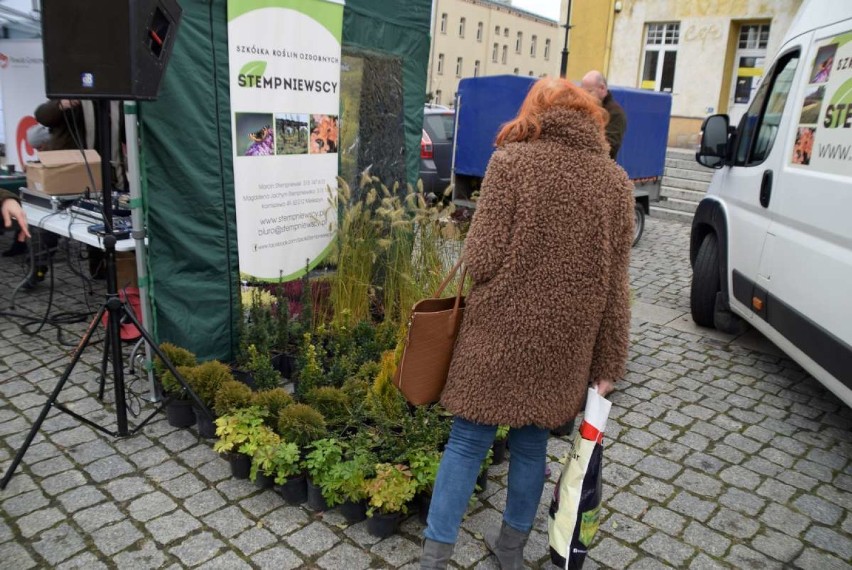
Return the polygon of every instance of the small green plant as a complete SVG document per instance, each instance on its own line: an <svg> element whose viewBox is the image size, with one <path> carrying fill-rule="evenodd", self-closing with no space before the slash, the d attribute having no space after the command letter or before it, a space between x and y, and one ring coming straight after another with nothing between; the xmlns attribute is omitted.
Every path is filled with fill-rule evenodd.
<svg viewBox="0 0 852 570"><path fill-rule="evenodd" d="M291 325L290 320L289 299L284 295L283 287L279 284L276 291L275 318L275 348L280 351L287 352L290 347L290 337Z"/></svg>
<svg viewBox="0 0 852 570"><path fill-rule="evenodd" d="M221 453L236 452L251 455L265 441L271 440L270 431L264 425L264 418L267 412L257 407L249 407L235 410L229 414L223 415L215 420L216 428L216 434L219 438L214 445L214 451Z"/></svg>
<svg viewBox="0 0 852 570"><path fill-rule="evenodd" d="M249 346L254 346L261 354L268 354L272 347L277 333L271 307L276 298L263 289L254 288L250 291L242 293L242 303L245 315L240 328L240 344L237 359L241 366L249 366L250 362Z"/></svg>
<svg viewBox="0 0 852 570"><path fill-rule="evenodd" d="M393 377L396 370L396 356L394 352L386 351L382 357L380 370L366 396L366 405L370 418L380 424L399 424L402 420L406 413L406 407L405 400L393 383Z"/></svg>
<svg viewBox="0 0 852 570"><path fill-rule="evenodd" d="M395 465L386 463L376 465L376 476L365 483L366 492L369 498L368 515L372 516L376 512L388 514L397 512L406 513L408 502L412 500L416 491L416 483L409 468L400 464Z"/></svg>
<svg viewBox="0 0 852 570"><path fill-rule="evenodd" d="M190 375L185 377L191 388L207 406L212 406L215 400L216 395L224 383L230 381L234 381L230 368L226 365L216 360L212 360L202 363L195 367Z"/></svg>
<svg viewBox="0 0 852 570"><path fill-rule="evenodd" d="M284 388L274 388L273 389L260 391L253 393L252 398L252 405L266 409L269 413L267 419L268 423L275 424L270 427L276 427L281 410L293 403L293 398Z"/></svg>
<svg viewBox="0 0 852 570"><path fill-rule="evenodd" d="M293 404L284 408L279 412L278 431L283 440L294 443L301 448L323 437L327 431L325 419L318 411L305 404Z"/></svg>
<svg viewBox="0 0 852 570"><path fill-rule="evenodd" d="M495 439L499 441L507 439L509 434L510 426L502 425L497 427Z"/></svg>
<svg viewBox="0 0 852 570"><path fill-rule="evenodd" d="M253 457L250 475L250 479L254 481L257 473L274 478L277 484L283 484L289 478L299 473L301 468L299 462L300 455L298 447L292 443L282 441L276 436L265 445L257 449Z"/></svg>
<svg viewBox="0 0 852 570"><path fill-rule="evenodd" d="M350 402L349 398L345 392L338 388L328 387L319 387L311 390L305 395L305 402L313 407L323 415L328 423L333 426L343 424L349 419L350 413Z"/></svg>
<svg viewBox="0 0 852 570"><path fill-rule="evenodd" d="M438 451L416 450L409 454L408 459L408 464L413 478L415 482L415 492L431 493L434 485L441 459L441 455Z"/></svg>
<svg viewBox="0 0 852 570"><path fill-rule="evenodd" d="M218 416L223 416L231 413L241 408L245 408L251 405L253 392L244 384L235 380L226 380L216 393L214 398L213 409Z"/></svg>
<svg viewBox="0 0 852 570"><path fill-rule="evenodd" d="M325 382L325 375L321 364L317 346L312 341L312 337L309 333L305 333L299 359L301 366L298 373L299 381L299 393L304 394L316 387L322 386Z"/></svg>
<svg viewBox="0 0 852 570"><path fill-rule="evenodd" d="M367 450L357 450L347 459L334 465L325 473L320 476L320 484L324 498L330 507L347 501L358 502L367 498L366 481L375 474L376 456Z"/></svg>
<svg viewBox="0 0 852 570"><path fill-rule="evenodd" d="M181 367L193 367L197 365L197 360L195 354L185 349L171 343L165 342L158 347L177 370ZM183 387L168 369L164 361L156 355L153 362L155 376L161 383L165 392L169 394L178 394L183 391Z"/></svg>
<svg viewBox="0 0 852 570"><path fill-rule="evenodd" d="M308 452L303 463L304 467L311 478L316 484L320 485L324 475L330 471L332 467L342 461L344 450L343 444L337 438L322 438L314 441L311 445L312 450Z"/></svg>
<svg viewBox="0 0 852 570"><path fill-rule="evenodd" d="M248 345L248 351L249 361L247 367L252 374L254 378L255 385L258 390L268 390L279 386L281 382L281 377L279 373L273 366L268 353L260 352L255 345Z"/></svg>
<svg viewBox="0 0 852 570"><path fill-rule="evenodd" d="M184 387L176 377L167 370L161 378L161 383L163 391L166 395L172 396L178 399L186 399L188 396ZM195 370L195 366L178 366L177 371L187 384L192 386Z"/></svg>

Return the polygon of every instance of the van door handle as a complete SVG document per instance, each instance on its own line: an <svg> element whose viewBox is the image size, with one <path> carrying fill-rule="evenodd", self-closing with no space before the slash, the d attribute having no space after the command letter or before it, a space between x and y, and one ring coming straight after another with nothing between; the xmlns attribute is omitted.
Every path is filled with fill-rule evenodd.
<svg viewBox="0 0 852 570"><path fill-rule="evenodd" d="M762 207L768 208L770 201L772 188L773 174L772 170L764 170L760 191L759 200Z"/></svg>

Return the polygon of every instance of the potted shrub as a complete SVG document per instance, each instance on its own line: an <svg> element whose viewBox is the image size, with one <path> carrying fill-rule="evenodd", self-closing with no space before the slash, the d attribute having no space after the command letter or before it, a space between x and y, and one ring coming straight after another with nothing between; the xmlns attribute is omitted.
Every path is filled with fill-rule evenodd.
<svg viewBox="0 0 852 570"><path fill-rule="evenodd" d="M328 386L314 388L307 392L304 398L305 402L322 414L329 426L340 426L345 424L350 418L350 401L348 395L341 389Z"/></svg>
<svg viewBox="0 0 852 570"><path fill-rule="evenodd" d="M295 443L302 451L312 442L325 436L327 431L325 419L318 411L305 404L293 404L282 409L279 414L277 431L284 441Z"/></svg>
<svg viewBox="0 0 852 570"><path fill-rule="evenodd" d="M159 357L155 357L153 365L155 376L159 381L163 392L167 399L166 412L168 423L174 427L189 427L195 423L195 416L192 409L192 402L189 398L183 385L169 370ZM191 373L191 368L197 365L196 356L189 351L170 343L161 343L160 348L179 373L184 378Z"/></svg>
<svg viewBox="0 0 852 570"><path fill-rule="evenodd" d="M403 514L407 512L407 505L414 497L416 485L409 468L404 465L395 465L385 463L376 465L376 476L366 482L366 491L369 498L367 514L369 518L367 524L368 531L371 535L381 538L385 538L393 534L401 520Z"/></svg>
<svg viewBox="0 0 852 570"><path fill-rule="evenodd" d="M324 438L314 441L311 445L312 449L306 456L303 464L307 472L308 504L312 509L319 511L327 510L329 506L322 491L322 479L331 471L332 467L340 463L343 457L343 447L340 441L335 438Z"/></svg>
<svg viewBox="0 0 852 570"><path fill-rule="evenodd" d="M507 440L509 432L509 426L498 426L493 444L492 443L493 459L493 465L499 465L503 463L505 459L505 455L507 447Z"/></svg>
<svg viewBox="0 0 852 570"><path fill-rule="evenodd" d="M268 390L253 392L251 401L253 405L266 409L269 413L266 419L268 426L276 431L278 422L280 411L293 403L293 397L284 389L279 387Z"/></svg>
<svg viewBox="0 0 852 570"><path fill-rule="evenodd" d="M276 490L287 503L294 505L303 503L307 498L306 475L301 466L299 449L296 443L281 441L276 448L271 460L275 480Z"/></svg>
<svg viewBox="0 0 852 570"><path fill-rule="evenodd" d="M228 366L216 360L211 360L195 367L186 379L190 386L199 398L214 415L213 419L193 404L196 420L196 425L200 436L206 438L215 438L215 414L213 410L216 395L223 385L229 381L233 382L233 377Z"/></svg>
<svg viewBox="0 0 852 570"><path fill-rule="evenodd" d="M268 429L264 425L264 419L266 411L256 407L236 409L232 413L220 416L216 421L216 434L219 438L214 445L214 451L218 452L230 462L233 477L240 479L249 478L250 472L252 455L263 441L268 441Z"/></svg>
<svg viewBox="0 0 852 570"><path fill-rule="evenodd" d="M420 520L424 525L426 523L434 485L441 459L441 453L437 451L425 450L416 450L409 454L408 458L408 464L413 478L415 482L415 501L419 509L418 515Z"/></svg>
<svg viewBox="0 0 852 570"><path fill-rule="evenodd" d="M347 459L331 467L330 471L321 477L321 488L329 506L339 505L339 510L349 524L353 524L366 519L366 481L375 475L376 455L364 448L350 448Z"/></svg>
<svg viewBox="0 0 852 570"><path fill-rule="evenodd" d="M275 474L275 467L274 460L281 442L280 437L271 430L267 428L259 431L257 436L247 448L246 452L252 456L249 478L260 487L265 489L273 487Z"/></svg>
<svg viewBox="0 0 852 570"><path fill-rule="evenodd" d="M254 345L250 345L248 349L249 359L248 366L248 370L253 380L252 388L259 391L272 389L280 386L281 382L281 376L278 371L274 368L268 353L260 352Z"/></svg>
<svg viewBox="0 0 852 570"><path fill-rule="evenodd" d="M221 386L214 397L213 410L216 415L220 417L240 409L250 407L252 403L253 392L243 383L233 380L226 380Z"/></svg>

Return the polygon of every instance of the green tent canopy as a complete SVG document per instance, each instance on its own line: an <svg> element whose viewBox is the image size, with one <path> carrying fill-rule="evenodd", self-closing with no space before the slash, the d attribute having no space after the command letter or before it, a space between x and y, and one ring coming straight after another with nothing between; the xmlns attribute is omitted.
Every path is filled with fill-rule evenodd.
<svg viewBox="0 0 852 570"><path fill-rule="evenodd" d="M237 341L240 289L235 216L230 109L226 0L182 0L183 18L158 101L139 104L143 190L149 238L148 257L155 337L190 349L203 359L230 360ZM387 181L417 182L419 167L419 149L429 47L431 0L409 0L390 3L379 0L349 0L344 8L341 122L341 175L352 181L365 169Z"/></svg>

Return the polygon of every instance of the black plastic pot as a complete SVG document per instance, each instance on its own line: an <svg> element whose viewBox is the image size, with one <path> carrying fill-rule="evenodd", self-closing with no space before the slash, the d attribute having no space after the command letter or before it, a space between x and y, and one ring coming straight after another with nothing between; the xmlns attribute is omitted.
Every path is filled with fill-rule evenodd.
<svg viewBox="0 0 852 570"><path fill-rule="evenodd" d="M193 410L196 421L196 427L199 434L202 438L211 439L216 437L216 428L214 420L209 419L205 413L193 405Z"/></svg>
<svg viewBox="0 0 852 570"><path fill-rule="evenodd" d="M228 453L223 455L228 461L230 465L232 476L237 479L248 479L249 477L251 465L251 458L245 454L239 453Z"/></svg>
<svg viewBox="0 0 852 570"><path fill-rule="evenodd" d="M170 426L180 428L185 428L194 425L196 421L192 406L191 400L185 400L171 399L166 406L166 412L167 420Z"/></svg>
<svg viewBox="0 0 852 570"><path fill-rule="evenodd" d="M502 464L505 460L506 453L507 447L507 438L496 440L492 443L493 456L493 465L498 465Z"/></svg>
<svg viewBox="0 0 852 570"><path fill-rule="evenodd" d="M415 496L415 501L418 507L418 519L423 525L427 524L428 515L432 497L431 493L422 492Z"/></svg>
<svg viewBox="0 0 852 570"><path fill-rule="evenodd" d="M254 378L252 373L248 371L234 368L232 372L234 379L244 384L250 388L250 389L255 390L256 386Z"/></svg>
<svg viewBox="0 0 852 570"><path fill-rule="evenodd" d="M476 485L479 487L479 492L483 492L487 489L488 483L488 474L487 470L480 473L476 481Z"/></svg>
<svg viewBox="0 0 852 570"><path fill-rule="evenodd" d="M257 486L262 489L271 489L274 485L274 477L266 475L259 471L258 472L254 481Z"/></svg>
<svg viewBox="0 0 852 570"><path fill-rule="evenodd" d="M367 530L370 535L380 538L386 538L394 534L402 518L400 511L394 513L376 513L367 520Z"/></svg>
<svg viewBox="0 0 852 570"><path fill-rule="evenodd" d="M287 353L278 353L271 356L271 361L274 368L280 373L282 377L289 380L293 375L295 364L295 356Z"/></svg>
<svg viewBox="0 0 852 570"><path fill-rule="evenodd" d="M297 505L307 501L307 479L306 474L302 473L286 480L283 485L276 486L276 490L283 499L290 505Z"/></svg>
<svg viewBox="0 0 852 570"><path fill-rule="evenodd" d="M364 501L352 502L350 500L339 505L338 509L348 523L353 524L362 521L366 518L366 505Z"/></svg>
<svg viewBox="0 0 852 570"><path fill-rule="evenodd" d="M324 511L329 509L328 505L321 492L321 488L313 483L309 477L307 479L307 503L310 508L316 511Z"/></svg>

